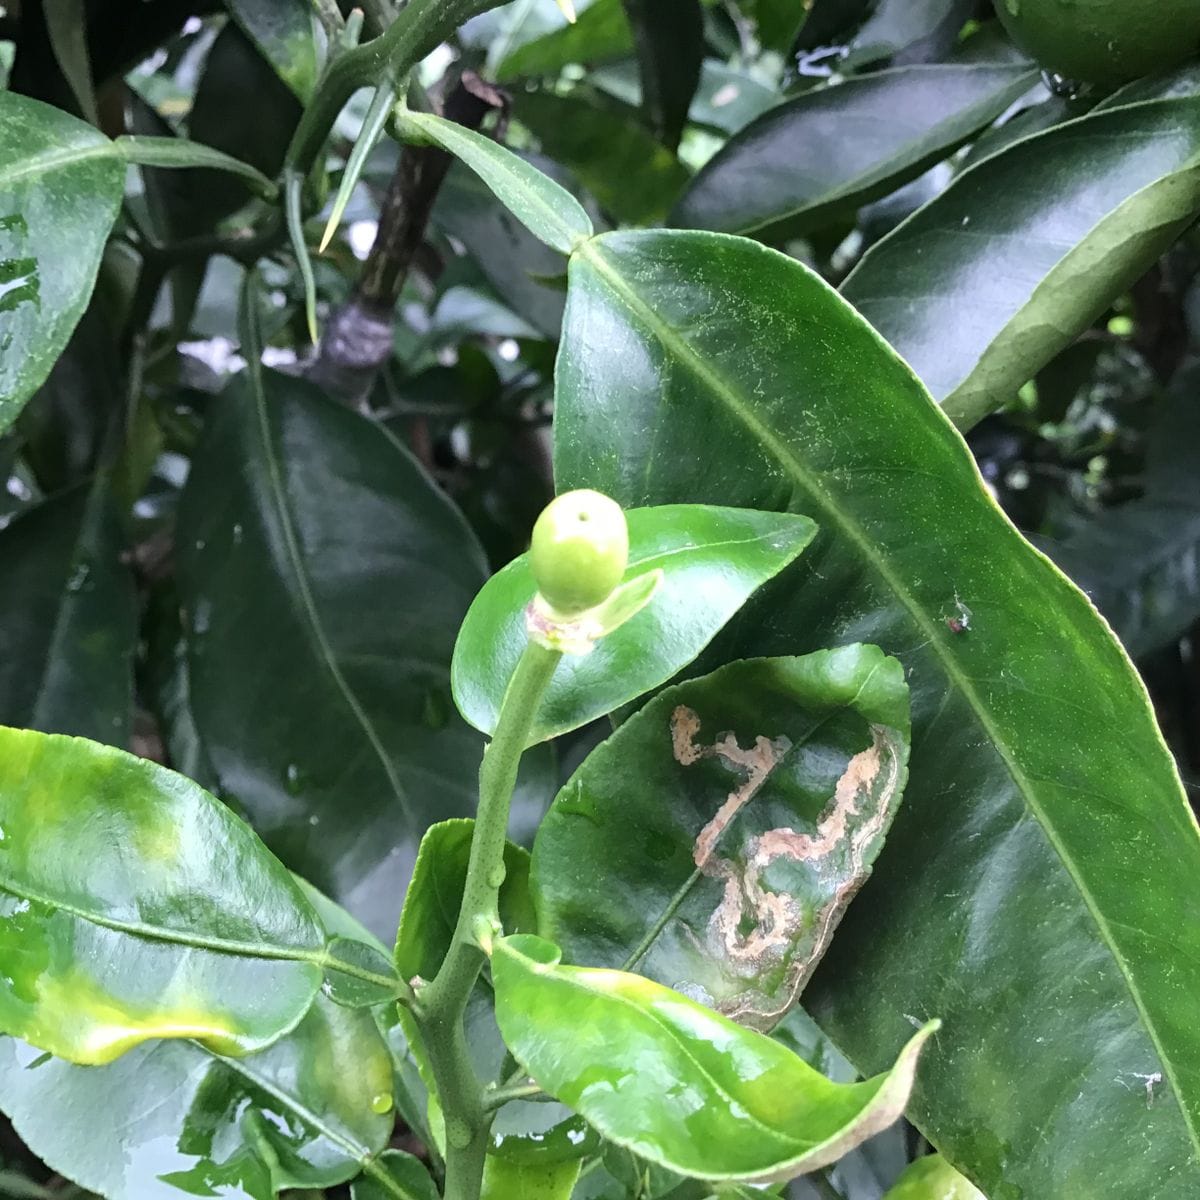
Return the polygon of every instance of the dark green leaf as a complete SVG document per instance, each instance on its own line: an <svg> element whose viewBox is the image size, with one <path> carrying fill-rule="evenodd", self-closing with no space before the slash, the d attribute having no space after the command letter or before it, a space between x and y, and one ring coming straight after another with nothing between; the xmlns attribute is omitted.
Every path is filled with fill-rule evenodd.
<svg viewBox="0 0 1200 1200"><path fill-rule="evenodd" d="M661 222L690 176L687 170L670 150L645 130L631 114L596 105L576 96L558 96L545 93L531 93L518 96L513 107L517 118L531 129L546 154L566 167L612 216L623 223L650 224Z"/></svg>
<svg viewBox="0 0 1200 1200"><path fill-rule="evenodd" d="M237 25L231 21L223 28L210 49L190 113L187 130L189 139L209 145L253 167L271 179L278 175L286 148L302 111L298 99ZM175 218L181 234L197 235L209 233L214 222L238 210L247 200L245 184L223 172L204 171L191 174L182 209ZM246 113L253 113L254 120L246 120Z"/></svg>
<svg viewBox="0 0 1200 1200"><path fill-rule="evenodd" d="M671 506L629 512L630 557L626 581L662 568L665 578L649 604L618 630L597 642L589 654L565 656L552 678L529 738L532 744L580 727L662 684L692 661L760 586L790 563L815 536L815 527L804 518L701 506ZM521 556L493 577L473 603L459 634L451 669L455 702L470 723L489 735L494 730L504 693L527 640L525 611L536 591L527 556Z"/></svg>
<svg viewBox="0 0 1200 1200"><path fill-rule="evenodd" d="M699 0L623 0L634 34L640 71L643 112L653 133L669 149L677 148L699 80L704 49L703 16Z"/></svg>
<svg viewBox="0 0 1200 1200"><path fill-rule="evenodd" d="M548 22L527 4L516 10L516 18L496 44L505 49L494 69L494 77L501 83L512 82L524 76L553 75L569 64L599 62L621 57L633 50L633 37L621 0L594 0L589 4L577 3L577 18L572 24L550 4L545 5L553 14Z"/></svg>
<svg viewBox="0 0 1200 1200"><path fill-rule="evenodd" d="M430 114L406 111L401 119L403 128L437 145L458 158L484 181L500 201L537 237L563 254L569 254L578 242L592 236L593 228L587 213L571 193L522 158L489 138L446 119Z"/></svg>
<svg viewBox="0 0 1200 1200"><path fill-rule="evenodd" d="M1193 369L1176 378L1171 401L1149 437L1144 496L1098 514L1065 542L1048 548L1058 564L1088 593L1132 655L1139 657L1180 638L1200 615L1200 494L1195 470L1200 459L1200 407L1195 402L1200 373Z"/></svg>
<svg viewBox="0 0 1200 1200"><path fill-rule="evenodd" d="M369 1014L350 1012L320 997L294 1031L263 1052L239 1059L222 1058L193 1041L158 1041L139 1046L115 1062L99 1068L78 1066L42 1055L22 1042L7 1039L0 1046L0 1105L29 1146L56 1171L112 1200L178 1200L181 1193L251 1200L271 1200L280 1188L333 1186L351 1178L388 1143L394 1119L390 1111L378 1112L391 1097L391 1060L381 1035Z"/></svg>
<svg viewBox="0 0 1200 1200"><path fill-rule="evenodd" d="M80 113L93 125L98 125L98 119L87 40L87 14L84 0L58 0L44 8L44 20L54 56L78 104Z"/></svg>
<svg viewBox="0 0 1200 1200"><path fill-rule="evenodd" d="M455 714L449 691L449 663L455 630L484 574L483 558L465 524L401 445L381 427L327 399L307 382L271 372L249 372L217 401L193 464L179 517L180 589L189 617L188 646L191 707L203 744L225 788L245 807L271 848L384 937L394 931L401 893L422 832L435 819L473 808L480 745Z"/></svg>
<svg viewBox="0 0 1200 1200"><path fill-rule="evenodd" d="M132 662L137 640L137 603L130 571L120 562L125 540L106 483L100 479L93 485L80 485L21 514L0 535L0 724L82 736L124 747L128 744L133 706Z"/></svg>
<svg viewBox="0 0 1200 1200"><path fill-rule="evenodd" d="M45 495L52 495L94 478L112 444L113 428L123 415L128 402L114 328L102 296L96 294L44 382L22 410L15 428L22 456Z"/></svg>
<svg viewBox="0 0 1200 1200"><path fill-rule="evenodd" d="M29 396L40 386L66 344L91 295L104 246L118 212L126 169L108 139L86 124L42 103L5 91L0 93L0 346L0 433L10 425Z"/></svg>
<svg viewBox="0 0 1200 1200"><path fill-rule="evenodd" d="M883 71L804 93L766 112L736 135L696 176L671 215L675 225L751 234L770 241L806 233L914 179L999 115L1037 80L1036 72L1024 67L997 65L942 65L909 67Z"/></svg>
<svg viewBox="0 0 1200 1200"><path fill-rule="evenodd" d="M973 8L973 0L877 0L868 17L856 31L848 46L847 63L856 67L885 58L898 62L919 62L937 59L954 44L956 35Z"/></svg>
<svg viewBox="0 0 1200 1200"><path fill-rule="evenodd" d="M71 1061L94 1064L110 1061L145 1039L196 1037L224 1053L245 1054L268 1045L296 1024L310 1005L320 981L324 935L311 907L281 866L242 822L191 781L143 759L81 739L0 728L0 964L0 1028Z"/></svg>
<svg viewBox="0 0 1200 1200"><path fill-rule="evenodd" d="M385 951L355 938L335 937L328 945L327 952L339 965L328 968L326 980L326 993L337 1004L352 1008L368 1008L393 1001L405 992L390 958ZM345 967L355 968L348 972Z"/></svg>
<svg viewBox="0 0 1200 1200"><path fill-rule="evenodd" d="M424 1164L414 1156L398 1150L388 1150L368 1168L368 1173L355 1181L351 1188L351 1200L438 1200L438 1192Z"/></svg>
<svg viewBox="0 0 1200 1200"><path fill-rule="evenodd" d="M758 40L766 48L786 55L791 49L798 33L813 7L813 0L744 0L739 6L753 19Z"/></svg>
<svg viewBox="0 0 1200 1200"><path fill-rule="evenodd" d="M746 71L709 59L702 64L700 83L689 112L691 122L728 133L735 133L755 117L779 101L778 94L755 79ZM631 63L620 63L591 72L589 82L629 106L636 107L641 104L642 89L636 66Z"/></svg>
<svg viewBox="0 0 1200 1200"><path fill-rule="evenodd" d="M1104 110L1019 141L962 174L949 189L872 248L843 284L842 292L912 365L955 423L965 428L1011 400L1019 388L1083 330L1161 254L1200 209L1200 96L1195 94Z"/></svg>
<svg viewBox="0 0 1200 1200"><path fill-rule="evenodd" d="M958 164L959 169L963 170L1025 138L1043 132L1079 115L1067 99L1053 95L1046 99L1030 104L1014 114L1001 124L996 125L981 134Z"/></svg>
<svg viewBox="0 0 1200 1200"><path fill-rule="evenodd" d="M312 4L307 0L226 0L233 18L271 64L279 76L302 102L309 102L316 84L319 67L317 49L314 36Z"/></svg>
<svg viewBox="0 0 1200 1200"><path fill-rule="evenodd" d="M499 1027L515 1058L546 1091L577 1110L606 1137L649 1160L692 1177L770 1182L787 1179L830 1162L897 1119L907 1103L921 1047L937 1026L930 1023L908 1042L891 1072L857 1084L834 1084L769 1037L736 1024L672 990L630 973L559 965L557 947L541 938L522 934L497 941L492 962Z"/></svg>
<svg viewBox="0 0 1200 1200"><path fill-rule="evenodd" d="M561 276L564 268L562 257L535 237L497 201L483 182L468 168L460 165L451 168L440 190L431 221L462 243L500 297L542 335L557 340L565 298L564 290L539 281ZM550 164L546 159L536 164L544 172ZM460 389L456 389L457 398L461 401Z"/></svg>
<svg viewBox="0 0 1200 1200"><path fill-rule="evenodd" d="M559 944L573 963L635 970L703 1001L741 1023L769 1030L784 1015L812 974L850 901L869 874L903 793L908 749L907 695L901 666L873 647L852 646L793 659L759 659L730 664L709 676L665 690L591 754L560 792L536 839L532 883L540 933Z"/></svg>
<svg viewBox="0 0 1200 1200"><path fill-rule="evenodd" d="M906 368L835 294L797 263L751 242L719 235L662 231L602 235L575 254L558 371L556 478L561 487L597 486L627 504L696 500L806 510L824 530L810 554L746 611L719 649L724 658L793 653L867 638L904 662L913 704L913 749L906 798L862 903L852 907L805 1000L860 1070L888 1062L910 1016L947 1020L916 1100L916 1118L943 1152L990 1192L1019 1189L1028 1196L1091 1195L1101 1173L1111 1196L1200 1187L1200 1032L1185 996L1200 994L1200 838L1137 676L1084 597L1017 535L983 489L966 447ZM1164 936L1172 973L1163 974ZM1155 1079L1151 1106L1143 1083Z"/></svg>
<svg viewBox="0 0 1200 1200"><path fill-rule="evenodd" d="M986 1200L983 1194L941 1157L936 1155L929 1155L914 1162L903 1174L892 1189L887 1192L885 1200Z"/></svg>

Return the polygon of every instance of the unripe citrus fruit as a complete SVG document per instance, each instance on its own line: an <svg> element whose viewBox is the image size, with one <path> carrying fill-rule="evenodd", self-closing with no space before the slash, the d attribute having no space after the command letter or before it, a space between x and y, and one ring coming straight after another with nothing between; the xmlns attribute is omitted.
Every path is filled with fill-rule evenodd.
<svg viewBox="0 0 1200 1200"><path fill-rule="evenodd" d="M1172 68L1200 53L1200 0L995 0L996 11L1015 42L1047 69L1070 80L1113 85Z"/></svg>
<svg viewBox="0 0 1200 1200"><path fill-rule="evenodd" d="M539 593L556 612L569 617L594 607L608 597L621 580L628 562L628 533L624 513L616 502L599 492L584 489L565 493L550 503L538 518L533 531L530 553L530 564Z"/></svg>

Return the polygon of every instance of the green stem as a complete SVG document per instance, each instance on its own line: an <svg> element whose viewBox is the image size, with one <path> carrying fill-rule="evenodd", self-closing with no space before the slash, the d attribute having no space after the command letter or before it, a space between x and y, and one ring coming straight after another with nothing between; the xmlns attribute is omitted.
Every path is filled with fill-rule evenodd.
<svg viewBox="0 0 1200 1200"><path fill-rule="evenodd" d="M446 1120L447 1148L445 1200L474 1200L478 1198L491 1121L482 1085L469 1060L463 1024L463 1012L486 958L477 938L499 928L499 890L504 878L504 856L510 804L519 764L543 695L562 654L532 641L528 642L505 693L493 739L486 749L480 771L479 802L460 911L448 953L435 979L421 991L417 1015Z"/></svg>
<svg viewBox="0 0 1200 1200"><path fill-rule="evenodd" d="M542 1097L544 1093L537 1083L513 1084L495 1088L487 1092L484 1099L485 1110L490 1112L498 1109L511 1101L524 1099L528 1100Z"/></svg>
<svg viewBox="0 0 1200 1200"><path fill-rule="evenodd" d="M285 166L304 177L315 161L337 117L352 94L361 87L391 85L468 19L497 6L503 0L410 0L382 35L342 55L332 62L296 130L286 156Z"/></svg>

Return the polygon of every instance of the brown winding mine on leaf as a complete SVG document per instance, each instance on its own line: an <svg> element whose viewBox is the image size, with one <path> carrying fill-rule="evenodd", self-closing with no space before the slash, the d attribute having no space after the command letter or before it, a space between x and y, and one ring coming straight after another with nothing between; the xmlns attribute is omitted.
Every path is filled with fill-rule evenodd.
<svg viewBox="0 0 1200 1200"><path fill-rule="evenodd" d="M872 725L872 745L852 757L813 833L801 833L786 827L766 831L744 841L742 866L716 855L717 843L736 815L755 796L791 747L789 739L757 737L751 749L742 748L732 733L725 733L709 746L695 742L702 723L693 709L680 705L671 714L673 757L685 767L707 758L717 758L745 777L696 838L693 857L699 872L724 884L723 898L709 920L707 952L719 956L733 975L750 982L772 967L783 966L784 980L767 991L754 987L718 1002L721 1012L758 1028L770 1028L789 1008L821 958L848 903L869 874L869 863L901 792L903 745L893 729ZM814 891L821 902L771 890L762 883L766 870L781 858L804 864L813 872Z"/></svg>

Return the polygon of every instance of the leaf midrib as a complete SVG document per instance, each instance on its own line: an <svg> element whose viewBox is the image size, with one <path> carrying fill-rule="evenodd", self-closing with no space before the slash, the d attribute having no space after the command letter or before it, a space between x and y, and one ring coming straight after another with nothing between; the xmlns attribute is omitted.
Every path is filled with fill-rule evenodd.
<svg viewBox="0 0 1200 1200"><path fill-rule="evenodd" d="M589 265L634 316L705 385L735 419L741 422L815 500L829 520L857 549L868 566L874 569L928 641L929 647L940 662L950 683L962 693L1030 812L1034 815L1079 893L1122 977L1170 1082L1192 1143L1200 1158L1200 1134L1178 1082L1173 1060L1166 1054L1155 1022L1151 1019L1138 986L1091 891L1083 881L1073 859L1039 801L1029 779L995 725L974 686L947 647L941 633L866 534L861 524L836 503L793 451L743 403L734 386L713 368L629 286L617 268L605 259L602 244L605 234L581 244L574 253ZM709 239L724 240L726 235L708 234ZM778 253L761 246L763 254Z"/></svg>
<svg viewBox="0 0 1200 1200"><path fill-rule="evenodd" d="M45 894L4 877L0 881L0 890L27 901L60 911L95 926L143 938L150 941L169 943L242 957L300 962L322 967L332 960L322 949L243 941L174 930L167 927L121 920L92 912L82 907Z"/></svg>
<svg viewBox="0 0 1200 1200"><path fill-rule="evenodd" d="M104 140L89 146L75 146L67 148L56 148L22 159L5 169L0 169L0 188L6 188L28 177L51 173L89 160L107 158L119 160L120 156L111 142Z"/></svg>

